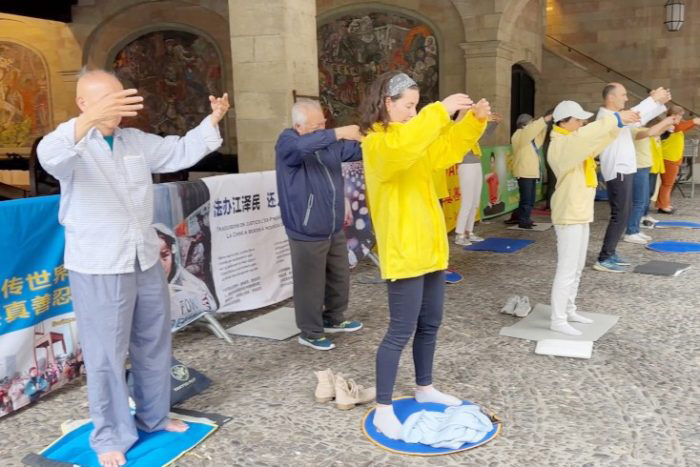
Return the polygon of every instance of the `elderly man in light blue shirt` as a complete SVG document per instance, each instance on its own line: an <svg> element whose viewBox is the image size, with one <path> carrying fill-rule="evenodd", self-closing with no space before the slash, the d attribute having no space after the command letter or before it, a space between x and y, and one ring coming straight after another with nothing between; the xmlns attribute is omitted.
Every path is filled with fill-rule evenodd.
<svg viewBox="0 0 700 467"><path fill-rule="evenodd" d="M87 371L89 410L94 426L90 441L102 465L111 467L125 464L125 453L138 439L137 428L148 432L162 430L181 432L188 428L182 421L169 419L171 345L169 292L163 269L159 261L159 241L153 226L153 191L151 174L177 171L191 166L222 145L218 124L229 108L228 95L218 98L209 96L212 113L183 137L151 135L133 128L119 128L121 118L135 115L144 106L135 89L124 90L116 76L101 70L83 73L77 83L76 102L81 112L79 116L61 124L41 141L38 150L39 163L61 183L59 220L65 227L66 242L64 263L69 272L74 307ZM135 417L130 415L124 367L128 353L134 380Z"/></svg>

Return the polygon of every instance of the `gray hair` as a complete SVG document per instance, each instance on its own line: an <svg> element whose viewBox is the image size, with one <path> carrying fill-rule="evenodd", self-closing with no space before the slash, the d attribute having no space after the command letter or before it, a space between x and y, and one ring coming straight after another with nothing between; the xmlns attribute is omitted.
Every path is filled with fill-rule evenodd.
<svg viewBox="0 0 700 467"><path fill-rule="evenodd" d="M518 116L516 120L516 128L520 129L524 127L533 120L532 116L526 113L523 113Z"/></svg>
<svg viewBox="0 0 700 467"><path fill-rule="evenodd" d="M115 79L119 79L114 72L99 68L92 68L87 65L84 65L77 74L76 78L78 79L95 74L103 74L111 76L115 78Z"/></svg>
<svg viewBox="0 0 700 467"><path fill-rule="evenodd" d="M319 101L313 99L303 98L299 98L293 105L291 111L292 126L302 125L306 123L307 117L307 111L310 109L316 109L321 110L321 106Z"/></svg>

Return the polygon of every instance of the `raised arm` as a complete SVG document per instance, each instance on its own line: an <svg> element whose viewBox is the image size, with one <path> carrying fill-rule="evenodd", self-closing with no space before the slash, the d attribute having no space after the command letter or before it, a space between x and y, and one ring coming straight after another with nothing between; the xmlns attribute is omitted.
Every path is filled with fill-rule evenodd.
<svg viewBox="0 0 700 467"><path fill-rule="evenodd" d="M362 143L362 149L365 156L365 162L377 175L381 180L387 180L402 171L409 169L419 160L427 156L427 149L441 134L443 129L450 124L449 115L444 105L439 101L426 106L413 118L406 123L393 124L387 131L370 132Z"/></svg>
<svg viewBox="0 0 700 467"><path fill-rule="evenodd" d="M156 135L138 132L142 146L145 150L145 155L148 161L151 172L156 173L165 173L174 172L190 167L195 164L205 156L221 146L222 140L218 126L220 121L229 109L228 95L226 93L220 98L209 96L212 112L198 126L191 130L184 137L172 136L161 137Z"/></svg>
<svg viewBox="0 0 700 467"><path fill-rule="evenodd" d="M37 148L38 159L43 168L58 180L69 178L85 143L84 138L90 129L102 122L124 117L136 116L138 110L143 108L142 102L143 98L137 95L137 89L127 89L107 94L89 106L76 118L59 125L55 131L44 137Z"/></svg>
<svg viewBox="0 0 700 467"><path fill-rule="evenodd" d="M525 145L525 141L528 144L540 134L546 130L547 124L544 117L540 117L526 125L522 130L521 140Z"/></svg>
<svg viewBox="0 0 700 467"><path fill-rule="evenodd" d="M473 111L469 111L465 117L458 122L451 125L444 129L443 134L429 147L429 154L431 165L434 169L446 169L461 161L467 151L471 150L481 137L487 125L487 117L489 109L479 114L480 119L475 112L479 111L476 105ZM487 107L488 103L484 101Z"/></svg>
<svg viewBox="0 0 700 467"><path fill-rule="evenodd" d="M620 130L618 119L614 114L608 116L586 125L564 137L553 138L550 148L550 154L556 157L548 156L548 162L557 175L568 172L588 158L599 153L616 138ZM554 144L557 148L556 152L552 151Z"/></svg>
<svg viewBox="0 0 700 467"><path fill-rule="evenodd" d="M70 178L76 163L80 156L80 152L83 140L79 146L74 139L76 119L73 119L58 126L55 130L44 137L39 144L37 148L37 153L38 159L42 167L50 174L58 180L66 180Z"/></svg>
<svg viewBox="0 0 700 467"><path fill-rule="evenodd" d="M671 128L674 124L674 117L667 117L655 125L649 128L642 128L635 132L635 139L640 140L649 137L659 136Z"/></svg>

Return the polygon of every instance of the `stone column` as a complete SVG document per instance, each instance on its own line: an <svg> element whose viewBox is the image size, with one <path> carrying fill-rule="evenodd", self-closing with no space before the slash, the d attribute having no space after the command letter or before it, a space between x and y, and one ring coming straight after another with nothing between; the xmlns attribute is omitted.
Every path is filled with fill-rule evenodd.
<svg viewBox="0 0 700 467"><path fill-rule="evenodd" d="M316 33L316 0L229 0L231 47L233 66L234 92L233 101L235 108L239 171L246 172L274 169L274 144L281 130L291 125L290 111L293 102L292 91L296 90L298 94L318 96L319 90Z"/></svg>
<svg viewBox="0 0 700 467"><path fill-rule="evenodd" d="M486 41L469 42L460 44L465 53L466 75L466 92L476 100L483 97L490 101L493 110L503 116L503 121L496 129L491 141L505 142L510 140L511 77L512 71L514 48L501 40L490 40ZM490 144L490 140L484 143Z"/></svg>

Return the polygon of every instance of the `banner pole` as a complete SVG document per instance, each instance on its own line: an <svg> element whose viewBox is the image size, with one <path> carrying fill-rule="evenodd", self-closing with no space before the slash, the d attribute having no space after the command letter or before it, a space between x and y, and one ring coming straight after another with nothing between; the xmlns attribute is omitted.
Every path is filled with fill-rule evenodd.
<svg viewBox="0 0 700 467"><path fill-rule="evenodd" d="M233 341L231 337L224 328L214 316L212 313L206 313L198 319L196 322L211 331L215 336L224 339L228 344L233 344Z"/></svg>

